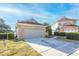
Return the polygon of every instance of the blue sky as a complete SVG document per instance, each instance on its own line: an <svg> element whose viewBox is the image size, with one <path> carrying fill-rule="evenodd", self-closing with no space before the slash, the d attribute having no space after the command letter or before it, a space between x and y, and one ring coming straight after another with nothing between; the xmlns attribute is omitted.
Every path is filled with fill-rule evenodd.
<svg viewBox="0 0 79 59"><path fill-rule="evenodd" d="M15 27L17 20L26 20L30 18L34 18L35 19L39 22L42 23L46 22L50 24L52 24L56 21L65 16L69 18L78 19L79 21L79 4L75 3L77 4L73 3L75 4L69 3L71 4L67 3L42 3L44 4L40 3L28 3L24 4L23 2L23 4L19 3L13 4L9 4L5 3L7 4L0 4L0 17L4 19L7 24L10 25L13 30L15 30ZM76 23L79 25L79 22Z"/></svg>

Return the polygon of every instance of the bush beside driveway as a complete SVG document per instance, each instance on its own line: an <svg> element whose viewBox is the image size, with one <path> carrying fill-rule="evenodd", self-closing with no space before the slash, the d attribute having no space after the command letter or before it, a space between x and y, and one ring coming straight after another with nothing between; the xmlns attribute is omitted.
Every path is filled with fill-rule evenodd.
<svg viewBox="0 0 79 59"><path fill-rule="evenodd" d="M79 32L54 32L54 35L57 36L66 37L66 39L75 40L79 40Z"/></svg>

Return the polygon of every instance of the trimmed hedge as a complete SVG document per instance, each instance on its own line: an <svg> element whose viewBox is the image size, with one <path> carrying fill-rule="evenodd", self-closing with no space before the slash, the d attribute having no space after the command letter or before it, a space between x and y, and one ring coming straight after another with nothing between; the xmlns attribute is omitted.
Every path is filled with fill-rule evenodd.
<svg viewBox="0 0 79 59"><path fill-rule="evenodd" d="M64 32L54 32L54 35L59 36L65 36L67 34Z"/></svg>
<svg viewBox="0 0 79 59"><path fill-rule="evenodd" d="M7 37L8 35L8 39L14 39L14 33L0 33L0 39L7 39Z"/></svg>
<svg viewBox="0 0 79 59"><path fill-rule="evenodd" d="M79 33L66 33L66 38L69 39L75 40L79 40Z"/></svg>
<svg viewBox="0 0 79 59"><path fill-rule="evenodd" d="M67 33L63 32L54 32L54 35L59 36L66 36L67 39L75 40L79 40L79 32L71 32Z"/></svg>

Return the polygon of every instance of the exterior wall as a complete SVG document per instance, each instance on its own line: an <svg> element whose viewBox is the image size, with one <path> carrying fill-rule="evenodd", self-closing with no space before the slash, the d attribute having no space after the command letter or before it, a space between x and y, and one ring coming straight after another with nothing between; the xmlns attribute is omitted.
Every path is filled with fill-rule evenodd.
<svg viewBox="0 0 79 59"><path fill-rule="evenodd" d="M52 32L53 34L59 26L59 22L57 22L51 26Z"/></svg>
<svg viewBox="0 0 79 59"><path fill-rule="evenodd" d="M76 24L76 21L74 20L69 20L65 18L64 18L60 20L56 22L56 23L51 26L52 30L52 33L57 32L79 32L79 27L74 25ZM69 26L69 25L73 25L74 26ZM68 25L68 26L67 27L67 25Z"/></svg>
<svg viewBox="0 0 79 59"><path fill-rule="evenodd" d="M59 31L62 32L79 32L79 27L75 26L65 26Z"/></svg>
<svg viewBox="0 0 79 59"><path fill-rule="evenodd" d="M58 23L61 25L74 25L75 23L75 21L69 20L64 20L63 22L63 20Z"/></svg>
<svg viewBox="0 0 79 59"><path fill-rule="evenodd" d="M44 37L45 35L45 26L41 25L37 25L29 24L25 24L21 23L23 24L19 23L16 25L16 33L18 38L23 38L21 39L28 38L39 37ZM31 37L29 37L29 36L30 36Z"/></svg>

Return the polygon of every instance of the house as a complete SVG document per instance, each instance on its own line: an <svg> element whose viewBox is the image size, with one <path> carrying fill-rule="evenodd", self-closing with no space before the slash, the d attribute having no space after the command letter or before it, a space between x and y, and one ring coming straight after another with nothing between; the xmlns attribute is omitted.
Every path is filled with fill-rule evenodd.
<svg viewBox="0 0 79 59"><path fill-rule="evenodd" d="M53 34L55 32L79 32L79 26L77 25L76 24L77 19L76 21L76 19L72 19L65 17L62 18L55 23L51 26Z"/></svg>
<svg viewBox="0 0 79 59"><path fill-rule="evenodd" d="M45 26L42 24L38 23L35 19L32 18L24 21L18 21L16 24L16 33L17 37L22 39L33 38L38 38L46 36L45 35Z"/></svg>

